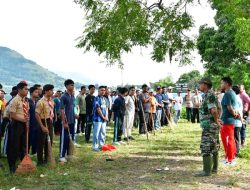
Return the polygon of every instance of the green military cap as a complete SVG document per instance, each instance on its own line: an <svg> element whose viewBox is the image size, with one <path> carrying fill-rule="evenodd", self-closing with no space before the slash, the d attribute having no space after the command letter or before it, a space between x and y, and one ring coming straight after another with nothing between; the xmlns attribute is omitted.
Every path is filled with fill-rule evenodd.
<svg viewBox="0 0 250 190"><path fill-rule="evenodd" d="M211 82L210 78L205 77L203 78L198 82L201 84L206 84L210 86L212 86L212 80Z"/></svg>

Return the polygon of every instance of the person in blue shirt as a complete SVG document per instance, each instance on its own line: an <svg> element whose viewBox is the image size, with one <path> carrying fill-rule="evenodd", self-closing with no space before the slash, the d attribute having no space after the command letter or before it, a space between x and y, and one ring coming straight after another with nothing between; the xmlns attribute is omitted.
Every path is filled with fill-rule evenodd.
<svg viewBox="0 0 250 190"><path fill-rule="evenodd" d="M159 85L157 88L157 93L155 97L158 103L158 105L156 109L155 121L155 125L154 125L156 130L157 130L161 127L161 123L162 111L163 106L162 99L163 101L162 89Z"/></svg>
<svg viewBox="0 0 250 190"><path fill-rule="evenodd" d="M109 120L108 115L108 100L104 96L106 92L106 87L104 86L100 86L99 89L98 96L95 97L93 104L93 132L92 147L93 151L99 151L105 143L106 133L106 124Z"/></svg>
<svg viewBox="0 0 250 190"><path fill-rule="evenodd" d="M66 86L66 91L61 98L60 105L61 113L62 125L63 123L62 129L60 135L60 161L63 162L67 162L66 157L65 159L66 152L68 155L69 147L69 141L70 143L69 134L70 136L71 133L73 142L75 142L75 131L74 129L76 116L74 112L75 105L74 88L74 81L70 79L68 79L64 82L65 88Z"/></svg>
<svg viewBox="0 0 250 190"><path fill-rule="evenodd" d="M114 135L113 142L115 145L119 145L123 144L122 140L123 128L125 114L126 108L125 100L124 97L128 95L128 89L126 88L119 88L119 94L115 101L114 102L112 109L114 121Z"/></svg>
<svg viewBox="0 0 250 190"><path fill-rule="evenodd" d="M221 80L221 89L226 92L225 93L222 100L221 104L222 106L222 114L221 119L223 123L223 125L221 129L220 128L221 138L223 144L226 156L226 161L225 159L224 164L229 165L235 165L234 158L235 160L236 152L236 146L234 138L234 128L236 123L236 119L238 118L240 114L237 110L237 100L235 92L232 89L232 85L233 83L231 78L229 77L223 77Z"/></svg>
<svg viewBox="0 0 250 190"><path fill-rule="evenodd" d="M37 152L37 147L38 129L38 123L36 119L35 112L36 105L37 101L35 100L37 100L39 96L39 92L38 88L34 87L31 87L30 89L30 93L29 106L30 106L29 115L29 149L31 148L31 154L36 154Z"/></svg>
<svg viewBox="0 0 250 190"><path fill-rule="evenodd" d="M167 89L168 88L164 87L162 89L162 101L164 105L162 109L161 124L162 127L167 125L168 123L167 117L170 118L170 113L168 107L169 102L169 98L167 93Z"/></svg>

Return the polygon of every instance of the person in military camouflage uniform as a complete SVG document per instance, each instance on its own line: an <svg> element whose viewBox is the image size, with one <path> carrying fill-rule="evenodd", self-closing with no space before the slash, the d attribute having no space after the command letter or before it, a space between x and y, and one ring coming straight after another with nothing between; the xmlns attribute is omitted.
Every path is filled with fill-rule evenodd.
<svg viewBox="0 0 250 190"><path fill-rule="evenodd" d="M211 89L212 88L212 84L211 80L207 78L203 78L200 82L200 89L204 94L204 98L202 104L202 105L199 111L200 117L200 124L202 129L201 144L200 146L203 159L203 171L195 176L210 176L212 172L213 173L217 173L218 169L218 152L220 147L219 138L219 131L221 126L219 118L220 118L221 108L219 101L215 94Z"/></svg>

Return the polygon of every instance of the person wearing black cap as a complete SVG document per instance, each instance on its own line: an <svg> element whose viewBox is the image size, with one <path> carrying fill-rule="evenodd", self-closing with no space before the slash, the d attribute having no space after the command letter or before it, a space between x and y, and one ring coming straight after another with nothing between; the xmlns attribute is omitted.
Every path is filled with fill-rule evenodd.
<svg viewBox="0 0 250 190"><path fill-rule="evenodd" d="M60 161L63 162L67 162L65 155L69 153L69 143L70 141L69 136L71 134L73 142L75 142L75 120L77 117L74 112L75 105L74 88L74 81L70 79L68 79L64 82L65 88L66 86L66 91L61 98L60 106L61 112L61 117L63 125L62 128L60 135Z"/></svg>
<svg viewBox="0 0 250 190"><path fill-rule="evenodd" d="M31 154L33 155L37 153L37 146L38 128L38 123L36 119L36 117L35 110L37 101L36 101L39 96L39 90L37 88L33 87L30 88L30 93L29 106L30 106L29 115L29 149L29 151L31 147Z"/></svg>
<svg viewBox="0 0 250 190"><path fill-rule="evenodd" d="M37 156L38 161L38 165L42 165L47 163L48 147L48 143L47 145L48 139L48 135L49 135L51 142L51 146L53 143L53 128L54 108L54 102L52 99L54 86L50 84L46 84L43 88L43 94L44 94L43 98L39 100L36 106L36 117L37 121L39 124L38 135Z"/></svg>
<svg viewBox="0 0 250 190"><path fill-rule="evenodd" d="M212 173L216 174L218 170L218 154L220 146L219 139L219 131L221 126L220 121L221 107L217 97L213 91L211 90L212 86L212 84L211 80L207 78L203 78L200 82L200 89L204 94L204 98L201 106L199 111L200 115L200 125L202 129L201 142L200 148L203 160L203 171L195 175L198 177L210 176L211 174Z"/></svg>
<svg viewBox="0 0 250 190"><path fill-rule="evenodd" d="M28 93L28 86L26 82L22 80L17 86L18 91L18 95L11 101L9 109L11 122L8 133L8 137L7 156L8 161L11 174L12 173L14 173L16 169L16 161L18 158L21 160L23 159L25 155L26 145L26 126L29 119L28 113L29 111L29 105L26 97Z"/></svg>

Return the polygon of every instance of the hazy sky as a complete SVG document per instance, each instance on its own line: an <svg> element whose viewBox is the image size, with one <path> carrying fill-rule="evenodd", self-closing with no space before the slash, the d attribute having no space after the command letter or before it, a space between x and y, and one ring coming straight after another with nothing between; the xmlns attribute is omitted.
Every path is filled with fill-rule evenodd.
<svg viewBox="0 0 250 190"><path fill-rule="evenodd" d="M101 63L104 59L94 52L83 54L83 50L75 48L76 43L75 39L81 35L84 25L84 13L82 9L71 0L0 0L0 46L5 46L17 51L27 58L36 62L46 68L59 74L64 77L73 79L84 84L88 82L111 85L120 85L123 77L124 84L128 83L139 84L157 81L170 73L176 81L182 73L196 69L204 71L198 54L194 53L195 58L193 62L193 66L180 67L174 63L170 64L168 60L161 64L152 62L150 58L149 49L143 49L137 48L130 54L123 55L122 59L125 64L123 75L117 67L118 66L108 67L103 63ZM215 25L213 19L215 13L208 4L204 3L203 4L189 8L196 22L196 26L191 32L192 35L197 35L199 26L203 24Z"/></svg>

